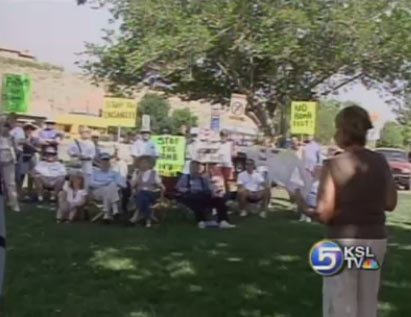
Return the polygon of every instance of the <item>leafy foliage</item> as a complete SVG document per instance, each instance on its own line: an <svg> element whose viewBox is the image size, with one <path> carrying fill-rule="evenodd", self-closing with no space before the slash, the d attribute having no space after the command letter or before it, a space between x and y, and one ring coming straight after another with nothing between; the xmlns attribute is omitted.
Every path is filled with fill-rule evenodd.
<svg viewBox="0 0 411 317"><path fill-rule="evenodd" d="M411 146L411 96L407 95L404 103L396 108L395 111L397 115L397 120L403 127L404 145Z"/></svg>
<svg viewBox="0 0 411 317"><path fill-rule="evenodd" d="M323 144L329 144L333 137L335 133L335 126L334 122L337 115L342 105L339 101L333 100L322 100L319 104L317 112L316 125L316 131L315 136L316 140L317 140Z"/></svg>
<svg viewBox="0 0 411 317"><path fill-rule="evenodd" d="M356 80L361 80L365 85L385 88L394 93L407 91L411 76L411 3L407 0L388 1L384 0L360 0L344 1L322 0L175 0L93 0L98 3L109 7L113 16L120 24L119 32L106 31L104 45L87 44L86 51L90 58L81 66L97 80L108 79L113 90L135 89L136 85L143 84L192 99L205 99L226 104L232 92L247 94L249 100L248 111L264 126L277 108L287 109L291 101L316 99Z"/></svg>
<svg viewBox="0 0 411 317"><path fill-rule="evenodd" d="M387 122L382 129L380 138L379 143L380 146L391 147L402 147L404 142L403 127L399 124L395 122Z"/></svg>
<svg viewBox="0 0 411 317"><path fill-rule="evenodd" d="M173 134L177 134L179 133L182 126L186 126L188 128L192 127L197 126L198 121L198 117L193 114L189 108L186 108L182 109L178 109L174 110L171 117L172 127L172 132Z"/></svg>
<svg viewBox="0 0 411 317"><path fill-rule="evenodd" d="M138 106L137 127L141 127L142 117L144 115L150 115L151 123L151 129L153 133L161 133L163 129L171 129L171 121L168 115L170 110L170 104L166 99L159 95L150 93L152 94L146 94L140 101Z"/></svg>

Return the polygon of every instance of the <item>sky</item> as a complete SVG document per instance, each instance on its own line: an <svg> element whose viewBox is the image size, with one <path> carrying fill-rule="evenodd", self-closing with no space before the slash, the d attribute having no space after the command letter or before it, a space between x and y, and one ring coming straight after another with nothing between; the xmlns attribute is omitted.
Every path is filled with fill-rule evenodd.
<svg viewBox="0 0 411 317"><path fill-rule="evenodd" d="M75 54L83 51L85 42L101 43L102 28L111 28L108 23L109 13L103 9L95 10L86 5L76 6L76 0L0 0L0 47L14 48L20 50L28 50L41 61L63 66L67 71L79 71L74 63L80 58ZM355 84L346 91L342 91L336 96L331 97L343 101L349 100L355 101L371 112L378 113L379 119L375 126L381 127L385 121L396 119L389 106L376 90L368 90L360 84Z"/></svg>

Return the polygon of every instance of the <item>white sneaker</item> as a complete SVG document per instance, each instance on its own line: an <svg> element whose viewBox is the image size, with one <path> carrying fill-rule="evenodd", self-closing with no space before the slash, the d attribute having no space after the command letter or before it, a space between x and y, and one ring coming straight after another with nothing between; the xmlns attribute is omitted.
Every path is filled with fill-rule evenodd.
<svg viewBox="0 0 411 317"><path fill-rule="evenodd" d="M43 202L44 201L44 197L42 196L38 196L38 202Z"/></svg>
<svg viewBox="0 0 411 317"><path fill-rule="evenodd" d="M231 224L228 222L224 220L220 222L219 227L221 229L231 229L236 228L236 225Z"/></svg>
<svg viewBox="0 0 411 317"><path fill-rule="evenodd" d="M145 227L147 228L151 228L152 225L150 220L147 220L146 223Z"/></svg>
<svg viewBox="0 0 411 317"><path fill-rule="evenodd" d="M204 221L200 221L199 223L198 221L198 228L201 229L205 229L206 227L206 225Z"/></svg>
<svg viewBox="0 0 411 317"><path fill-rule="evenodd" d="M56 197L55 194L51 194L50 196L50 200L51 202L55 202L56 201Z"/></svg>
<svg viewBox="0 0 411 317"><path fill-rule="evenodd" d="M267 214L264 210L263 212L260 212L259 216L264 219L267 218Z"/></svg>
<svg viewBox="0 0 411 317"><path fill-rule="evenodd" d="M240 212L240 217L246 217L248 215L247 211L244 210Z"/></svg>
<svg viewBox="0 0 411 317"><path fill-rule="evenodd" d="M113 219L111 215L107 212L104 212L103 220L112 220Z"/></svg>
<svg viewBox="0 0 411 317"><path fill-rule="evenodd" d="M11 209L15 212L21 212L20 206L18 205L15 206Z"/></svg>

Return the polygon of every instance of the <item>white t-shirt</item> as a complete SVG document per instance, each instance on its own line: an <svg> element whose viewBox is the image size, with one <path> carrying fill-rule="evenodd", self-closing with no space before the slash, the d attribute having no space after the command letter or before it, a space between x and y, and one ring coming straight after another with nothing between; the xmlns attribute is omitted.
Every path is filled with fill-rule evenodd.
<svg viewBox="0 0 411 317"><path fill-rule="evenodd" d="M128 165L124 160L120 159L121 160L115 160L112 164L112 170L119 173L123 178L127 178L128 172Z"/></svg>
<svg viewBox="0 0 411 317"><path fill-rule="evenodd" d="M153 172L153 170L151 169L146 171L142 173L142 176L138 171L133 173L131 184L134 188L136 186L140 176L141 175L141 178L142 182L148 182ZM162 181L160 175L156 172L154 170L154 181L156 185L160 186L162 185ZM142 190L150 190L147 188L142 188Z"/></svg>
<svg viewBox="0 0 411 317"><path fill-rule="evenodd" d="M224 143L220 143L219 146L218 155L220 166L227 167L233 167L232 159L233 153L233 146L231 142L228 141Z"/></svg>
<svg viewBox="0 0 411 317"><path fill-rule="evenodd" d="M265 181L262 175L256 171L255 171L251 174L250 175L247 171L243 171L238 175L237 184L243 186L246 190L254 192L263 190L265 182Z"/></svg>
<svg viewBox="0 0 411 317"><path fill-rule="evenodd" d="M95 145L91 140L78 140L79 146L80 144L81 152L79 148L79 147L75 141L69 146L68 151L68 153L71 157L75 157L82 158L85 160L79 160L81 161L82 169L83 173L91 175L92 173L93 168L92 161L94 158L96 154L96 150Z"/></svg>
<svg viewBox="0 0 411 317"><path fill-rule="evenodd" d="M40 161L35 167L35 172L39 174L44 177L51 178L55 178L65 176L67 175L67 172L65 166L61 163L57 161L55 162Z"/></svg>
<svg viewBox="0 0 411 317"><path fill-rule="evenodd" d="M135 141L131 148L131 155L135 157L145 156L158 157L158 151L157 151L155 143L151 140L146 141L142 140L138 140L136 141Z"/></svg>
<svg viewBox="0 0 411 317"><path fill-rule="evenodd" d="M75 193L73 189L66 183L63 189L66 194L66 198L68 203L73 206L77 206L77 207L82 205L85 203L85 199L87 195L87 190L84 189L80 190L79 190Z"/></svg>

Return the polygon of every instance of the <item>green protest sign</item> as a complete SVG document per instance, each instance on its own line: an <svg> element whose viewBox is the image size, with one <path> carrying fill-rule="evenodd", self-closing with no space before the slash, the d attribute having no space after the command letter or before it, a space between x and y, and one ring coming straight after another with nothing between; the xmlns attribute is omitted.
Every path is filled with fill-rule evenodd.
<svg viewBox="0 0 411 317"><path fill-rule="evenodd" d="M28 110L29 101L31 89L31 81L29 75L15 74L3 74L2 97L2 104L4 112L15 112L26 113Z"/></svg>
<svg viewBox="0 0 411 317"><path fill-rule="evenodd" d="M185 138L181 136L176 136L163 135L159 136L153 136L153 140L157 147L159 154L159 158L157 159L156 168L160 175L168 177L173 176L177 176L177 174L183 170L185 159Z"/></svg>

